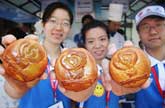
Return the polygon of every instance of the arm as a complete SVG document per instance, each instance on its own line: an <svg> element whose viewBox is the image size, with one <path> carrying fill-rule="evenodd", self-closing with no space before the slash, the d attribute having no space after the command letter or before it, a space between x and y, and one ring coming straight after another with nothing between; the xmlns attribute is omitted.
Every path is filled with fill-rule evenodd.
<svg viewBox="0 0 165 108"><path fill-rule="evenodd" d="M22 97L24 95L22 94L26 94L25 93L28 89L29 88L22 87L22 89L20 89L17 87L18 88L14 87L13 87L6 81L4 85L4 89L7 94L11 97L15 99L18 99Z"/></svg>

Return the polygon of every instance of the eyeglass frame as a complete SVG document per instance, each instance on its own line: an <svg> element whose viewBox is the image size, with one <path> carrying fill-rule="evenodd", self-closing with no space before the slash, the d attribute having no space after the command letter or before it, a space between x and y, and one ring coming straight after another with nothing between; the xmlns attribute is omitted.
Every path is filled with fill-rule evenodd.
<svg viewBox="0 0 165 108"><path fill-rule="evenodd" d="M164 26L165 28L165 23L158 23L156 24L154 25L156 26L150 26L149 24L139 25L139 31L146 33L147 33L152 29L154 28L154 30L159 31L163 29Z"/></svg>
<svg viewBox="0 0 165 108"><path fill-rule="evenodd" d="M54 17L50 17L46 22L53 26L53 27L57 27L59 24L62 28L67 29L71 27L70 21L66 19L62 21L59 21L58 19ZM66 22L67 22L67 23L66 24Z"/></svg>

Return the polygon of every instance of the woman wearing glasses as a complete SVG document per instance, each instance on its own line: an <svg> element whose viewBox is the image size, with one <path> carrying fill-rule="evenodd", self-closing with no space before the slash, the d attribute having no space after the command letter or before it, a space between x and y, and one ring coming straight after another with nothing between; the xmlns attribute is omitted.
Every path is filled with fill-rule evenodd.
<svg viewBox="0 0 165 108"><path fill-rule="evenodd" d="M51 78L45 72L44 76L46 77L44 79L30 82L30 88L27 84L14 81L8 76L4 73L3 74L7 80L5 85L5 89L8 94L12 97L16 98L20 98L19 108L54 108L58 107L63 108L71 108L71 104L70 99L65 96L62 94L56 86L57 89L53 89L53 86L51 86L52 82L50 80ZM62 43L70 32L72 23L73 21L73 16L71 11L68 7L68 6L64 4L59 2L55 2L47 6L47 7L44 12L42 20L43 25L44 37L42 44L45 49L48 56L48 65L49 69L46 69L47 73L48 71L53 73L53 68L56 59L59 55L61 53L62 47Z"/></svg>

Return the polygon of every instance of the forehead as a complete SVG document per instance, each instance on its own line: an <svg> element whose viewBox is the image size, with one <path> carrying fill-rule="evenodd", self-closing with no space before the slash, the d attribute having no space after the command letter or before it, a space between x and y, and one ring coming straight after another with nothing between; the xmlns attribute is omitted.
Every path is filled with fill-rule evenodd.
<svg viewBox="0 0 165 108"><path fill-rule="evenodd" d="M165 21L165 18L157 17L153 17L155 16L151 17L153 16L149 17L147 17L142 20L139 25L146 24L154 23L158 22Z"/></svg>
<svg viewBox="0 0 165 108"><path fill-rule="evenodd" d="M110 21L109 24L116 25L120 25L120 22L112 21Z"/></svg>
<svg viewBox="0 0 165 108"><path fill-rule="evenodd" d="M86 37L87 39L90 38L96 38L102 36L107 36L107 33L106 32L103 28L99 27L95 27L97 28L92 28L87 31L86 33Z"/></svg>
<svg viewBox="0 0 165 108"><path fill-rule="evenodd" d="M70 19L69 14L66 10L62 9L57 9L53 11L51 15L51 17L53 17L61 19L68 19L69 20Z"/></svg>
<svg viewBox="0 0 165 108"><path fill-rule="evenodd" d="M91 19L87 18L86 20L85 18L84 24L86 24L90 22L91 21L93 21Z"/></svg>

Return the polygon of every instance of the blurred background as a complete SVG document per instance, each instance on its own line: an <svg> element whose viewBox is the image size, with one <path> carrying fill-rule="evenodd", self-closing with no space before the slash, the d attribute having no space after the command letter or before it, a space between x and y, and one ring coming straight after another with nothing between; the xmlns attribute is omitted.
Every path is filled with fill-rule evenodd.
<svg viewBox="0 0 165 108"><path fill-rule="evenodd" d="M72 31L70 35L69 39L73 39L74 34L78 33L80 30L82 25L81 24L81 19L84 14L90 14L95 17L95 18L103 21L107 23L109 13L108 15L109 4L112 3L116 3L123 4L124 6L121 29L125 32L123 32L126 37L127 40L132 40L136 45L137 43L138 37L136 31L134 21L135 14L142 8L146 6L146 5L157 4L161 5L165 7L165 0L0 0L0 36L2 36L6 34L7 33L14 32L10 29L21 28L21 31L25 32L26 34L33 33L35 30L34 25L36 21L40 20L41 17L44 9L48 4L52 2L59 1L63 2L69 5L71 8L73 12L75 17L74 19L74 23L72 27Z"/></svg>

